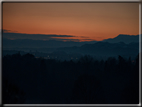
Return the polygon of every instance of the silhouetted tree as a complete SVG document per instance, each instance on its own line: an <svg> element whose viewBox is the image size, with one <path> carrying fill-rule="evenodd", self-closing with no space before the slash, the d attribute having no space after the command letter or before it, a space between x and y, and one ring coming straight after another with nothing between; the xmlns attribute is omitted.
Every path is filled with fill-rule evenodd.
<svg viewBox="0 0 142 107"><path fill-rule="evenodd" d="M34 58L34 55L29 53L26 54L22 56L27 59L32 58Z"/></svg>
<svg viewBox="0 0 142 107"><path fill-rule="evenodd" d="M26 99L25 94L21 89L19 89L17 85L10 83L8 79L3 79L2 84L2 103L5 104L24 104Z"/></svg>
<svg viewBox="0 0 142 107"><path fill-rule="evenodd" d="M130 104L139 104L139 56L137 55L135 62L136 60L136 62L133 69L132 76L130 80L129 85L128 83L122 94L125 102L125 103Z"/></svg>
<svg viewBox="0 0 142 107"><path fill-rule="evenodd" d="M122 83L111 86L113 87L122 86L122 90L116 90L123 94L119 100L123 99L123 103L138 103L138 91L139 83L138 79L139 74L138 69L139 71L139 60L138 55L136 59L132 64L131 58L127 59L127 60L120 56L116 59L111 57L106 60L100 60L94 59L90 56L85 56L76 61L72 60L68 61L64 61L52 59L35 58L34 55L30 54L20 55L20 53L16 53L18 54L4 56L2 62L2 67L3 71L2 76L9 77L19 86L13 86L13 84L8 86L4 82L5 86L4 87L9 89L11 94L7 94L6 90L3 91L5 96L3 96L5 102L16 103L20 101L14 100L9 101L9 99L15 99L15 97L6 97L10 95L15 96L15 94L20 92L20 88L22 87L23 91L26 93L33 95L38 98L44 96L45 101L47 98L47 103L82 103L86 104L107 103L105 97L104 99L104 94L107 95L107 91L103 91L107 85L103 85L108 78L108 85L117 82L118 78L122 78L125 82L120 85ZM12 87L20 87L18 88L10 88ZM19 98L24 98L23 96ZM120 102L122 101L117 101Z"/></svg>
<svg viewBox="0 0 142 107"><path fill-rule="evenodd" d="M93 76L90 75L90 76L86 74L85 74L83 75L82 75L75 81L74 86L73 93L73 97L72 97L75 104L94 104L105 103L105 101L103 97L104 97L103 94L101 87L101 85L99 81Z"/></svg>
<svg viewBox="0 0 142 107"><path fill-rule="evenodd" d="M126 62L124 58L123 57L119 55L118 58L118 68L119 72L125 72L126 70L125 69L126 65L125 61Z"/></svg>

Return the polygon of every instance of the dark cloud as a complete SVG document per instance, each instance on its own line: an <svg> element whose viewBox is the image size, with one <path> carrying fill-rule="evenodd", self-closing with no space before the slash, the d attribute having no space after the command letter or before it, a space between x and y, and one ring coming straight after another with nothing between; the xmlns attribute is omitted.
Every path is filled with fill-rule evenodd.
<svg viewBox="0 0 142 107"><path fill-rule="evenodd" d="M6 29L2 30L4 33L10 32L10 30L4 30Z"/></svg>
<svg viewBox="0 0 142 107"><path fill-rule="evenodd" d="M3 33L12 33L13 32L17 33L17 31L13 31L4 29L3 30L2 29Z"/></svg>
<svg viewBox="0 0 142 107"><path fill-rule="evenodd" d="M80 39L57 39L60 41L70 42L71 41L76 42L80 42Z"/></svg>
<svg viewBox="0 0 142 107"><path fill-rule="evenodd" d="M3 37L9 39L27 39L40 40L48 40L59 39L55 37L74 37L76 36L68 35L61 35L51 34L47 35L43 34L29 34L15 33L10 33L10 31L8 30L3 30L2 38Z"/></svg>
<svg viewBox="0 0 142 107"><path fill-rule="evenodd" d="M63 35L49 34L48 35L44 34L30 34L16 33L11 33L11 31L9 30L3 30L2 37L5 38L13 40L16 39L27 39L38 40L42 40L46 41L47 40L51 40L66 41L67 42L72 41L76 42L87 41L92 41L94 40L87 38L89 37L81 36L81 39L74 39L71 37L76 37L78 36L67 35Z"/></svg>
<svg viewBox="0 0 142 107"><path fill-rule="evenodd" d="M67 42L71 41L75 42L88 41L95 41L92 39L58 39L56 40L62 41L66 41Z"/></svg>
<svg viewBox="0 0 142 107"><path fill-rule="evenodd" d="M87 40L91 41L94 41L94 39L81 39L84 40L89 41Z"/></svg>

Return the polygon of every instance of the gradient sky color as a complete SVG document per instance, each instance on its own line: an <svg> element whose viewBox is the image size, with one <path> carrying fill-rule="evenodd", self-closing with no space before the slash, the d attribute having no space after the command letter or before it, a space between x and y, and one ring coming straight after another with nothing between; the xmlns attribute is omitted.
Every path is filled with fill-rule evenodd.
<svg viewBox="0 0 142 107"><path fill-rule="evenodd" d="M2 7L3 17L3 29L7 30L11 30L9 31L15 33L37 34L46 34L67 35L74 35L71 37L55 37L53 38L60 39L78 39L81 41L86 41L95 40L100 41L104 39L113 38L121 34L138 35L139 33L139 3L3 3Z"/></svg>

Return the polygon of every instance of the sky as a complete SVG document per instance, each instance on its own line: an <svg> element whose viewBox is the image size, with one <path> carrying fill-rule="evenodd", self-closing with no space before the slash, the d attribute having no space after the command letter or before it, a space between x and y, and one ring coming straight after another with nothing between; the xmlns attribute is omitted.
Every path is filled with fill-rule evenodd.
<svg viewBox="0 0 142 107"><path fill-rule="evenodd" d="M25 36L25 35L26 34L40 34L38 38L37 36L32 36L34 40L35 38L40 39L40 36L40 35L44 35L41 39L46 40L47 38L50 39L72 40L87 41L92 41L94 40L99 41L110 38L114 38L120 34L137 35L139 34L139 3L3 3L2 6L2 11L3 24L2 29L6 31L4 32L16 33L20 33L24 34L23 36L15 36L11 38L15 39L19 38L22 39L29 38L29 36Z"/></svg>

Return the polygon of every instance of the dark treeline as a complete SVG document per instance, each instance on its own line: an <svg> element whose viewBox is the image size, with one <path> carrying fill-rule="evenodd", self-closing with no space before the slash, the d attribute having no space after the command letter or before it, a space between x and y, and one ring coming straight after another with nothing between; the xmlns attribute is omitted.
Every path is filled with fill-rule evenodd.
<svg viewBox="0 0 142 107"><path fill-rule="evenodd" d="M112 57L111 57L106 60L98 60L94 59L90 56L85 56L76 61L63 61L52 59L35 58L34 55L30 54L21 55L20 53L16 53L18 54L8 55L4 56L2 60L2 78L3 76L2 82L3 88L2 92L3 100L2 100L4 104L19 103L31 103L38 104L42 103L51 104L138 104L139 102L139 59L138 54L134 61L131 60L131 58L125 59L119 55L117 59Z"/></svg>

